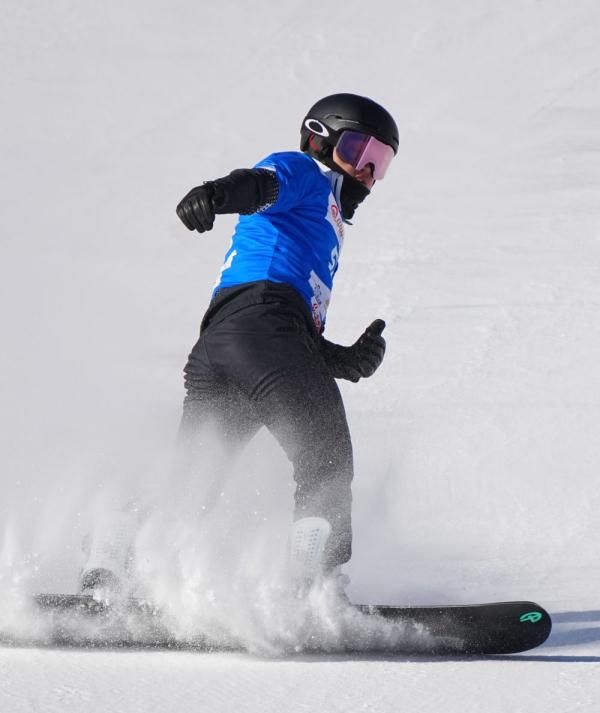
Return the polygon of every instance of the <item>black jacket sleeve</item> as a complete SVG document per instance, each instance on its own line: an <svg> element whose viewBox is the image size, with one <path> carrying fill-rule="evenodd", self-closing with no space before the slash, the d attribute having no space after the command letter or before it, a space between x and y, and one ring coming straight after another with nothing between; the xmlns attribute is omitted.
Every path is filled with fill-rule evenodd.
<svg viewBox="0 0 600 713"><path fill-rule="evenodd" d="M248 215L264 210L276 202L279 194L279 182L274 172L267 169L239 169L222 178L206 182L188 192L178 205L176 211L180 219L189 230L196 230L201 233L212 230L216 214L234 213Z"/></svg>
<svg viewBox="0 0 600 713"><path fill-rule="evenodd" d="M276 202L279 192L279 184L275 173L267 169L238 169L233 171L227 176L213 181L214 191L212 202L216 214L234 213L248 215L264 210Z"/></svg>

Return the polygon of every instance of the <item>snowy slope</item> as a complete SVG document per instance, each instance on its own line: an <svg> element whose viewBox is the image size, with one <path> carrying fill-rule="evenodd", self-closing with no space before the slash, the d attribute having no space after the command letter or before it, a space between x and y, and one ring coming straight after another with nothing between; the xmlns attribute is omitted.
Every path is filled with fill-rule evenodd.
<svg viewBox="0 0 600 713"><path fill-rule="evenodd" d="M1 98L0 318L2 323L0 434L3 494L0 504L0 624L13 626L15 592L74 588L82 557L79 542L117 502L159 491L167 514L147 527L138 545L154 564L146 572L161 597L198 614L205 580L228 603L228 572L245 584L282 546L291 508L290 467L269 436L261 433L229 486L213 534L226 545L228 569L217 571L221 552L198 551L193 502L195 483L171 482L166 465L182 397L181 374L235 220L222 216L211 234L193 237L177 222L173 207L190 186L254 162L273 150L296 148L299 121L309 104L330 91L369 93L396 114L401 130L400 157L360 210L346 240L328 324L328 337L347 344L377 315L387 319L388 354L380 372L360 385L342 384L356 452L355 553L349 569L354 600L421 603L532 598L555 614L556 628L548 644L531 655L474 662L374 657L249 657L210 654L0 649L0 711L305 710L390 711L405 707L427 711L595 711L600 704L599 490L600 352L600 8L596 1L458 0L360 4L351 0L329 14L313 0L251 3L61 2L10 3L0 18ZM242 604L233 619L245 631L247 609Z"/></svg>

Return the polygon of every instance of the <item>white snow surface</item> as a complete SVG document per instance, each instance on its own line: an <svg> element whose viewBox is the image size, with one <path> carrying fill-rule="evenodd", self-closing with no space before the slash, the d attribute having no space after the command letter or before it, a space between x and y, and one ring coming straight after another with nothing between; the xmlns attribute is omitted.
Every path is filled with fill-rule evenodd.
<svg viewBox="0 0 600 713"><path fill-rule="evenodd" d="M287 711L562 712L600 710L600 435L600 4L595 0L407 0L329 5L308 0L233 1L7 2L0 13L0 173L0 441L2 464L0 511L0 629L25 635L37 626L22 608L32 591L75 591L82 561L81 538L93 528L107 526L117 504L156 502L136 541L140 577L150 594L171 611L175 631L224 627L248 644L249 654L0 646L0 713L90 711ZM173 210L188 188L259 160L272 151L297 149L299 121L317 98L340 90L366 94L380 101L397 116L401 137L399 155L348 229L328 319L328 338L350 344L374 317L385 318L388 353L372 379L342 386L355 446L354 549L349 593L354 602L418 604L533 599L549 609L556 624L547 644L527 654L475 660L394 655L285 653L289 626L273 609L270 587L281 560L291 514L291 467L270 435L261 433L224 486L218 507L208 518L199 513L203 482L210 474L210 453L189 483L173 477L169 466L183 395L181 374L236 220L220 215L211 234L190 234Z"/></svg>

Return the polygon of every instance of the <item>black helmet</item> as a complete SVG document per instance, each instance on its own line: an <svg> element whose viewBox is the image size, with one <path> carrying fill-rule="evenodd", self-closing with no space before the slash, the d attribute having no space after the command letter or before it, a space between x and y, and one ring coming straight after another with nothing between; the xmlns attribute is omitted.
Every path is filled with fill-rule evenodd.
<svg viewBox="0 0 600 713"><path fill-rule="evenodd" d="M377 170L383 178L387 166L397 152L399 143L399 131L393 117L381 106L367 97L346 93L341 93L325 97L312 106L302 122L300 149L343 176L343 180L340 195L343 216L346 221L352 218L357 207L370 193L369 189L344 170L334 161L333 153L336 146L340 155L342 146L350 142L352 151L357 159L357 167L370 160L367 151L356 145L357 141L368 147L373 143L377 145L375 149L379 155L373 159L373 176L377 178ZM347 162L353 163L350 157ZM387 148L392 147L393 153Z"/></svg>
<svg viewBox="0 0 600 713"><path fill-rule="evenodd" d="M396 123L387 110L369 98L349 93L341 93L325 97L312 106L303 120L301 128L301 149L321 160L325 149L328 148L331 154L343 130L350 130L368 134L391 146L396 154L399 146L399 132Z"/></svg>

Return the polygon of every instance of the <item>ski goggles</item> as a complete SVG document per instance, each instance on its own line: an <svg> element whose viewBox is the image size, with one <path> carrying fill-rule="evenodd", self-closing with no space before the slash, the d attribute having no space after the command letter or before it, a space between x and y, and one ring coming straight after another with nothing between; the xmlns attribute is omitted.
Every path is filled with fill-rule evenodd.
<svg viewBox="0 0 600 713"><path fill-rule="evenodd" d="M336 145L337 154L343 161L350 164L359 171L369 164L373 165L373 179L378 180L383 179L390 164L395 154L393 148L374 137L360 132L345 130L341 135Z"/></svg>

